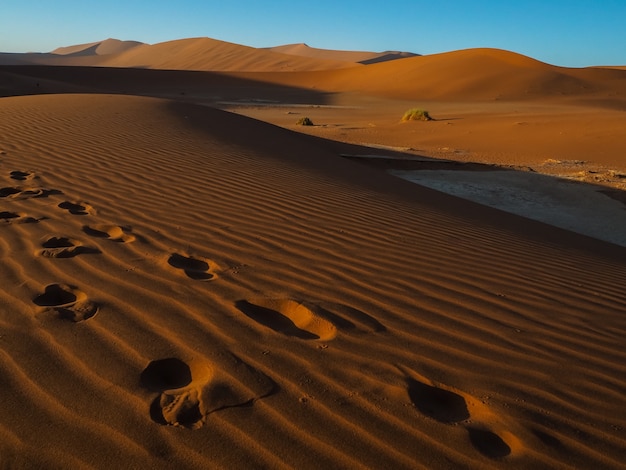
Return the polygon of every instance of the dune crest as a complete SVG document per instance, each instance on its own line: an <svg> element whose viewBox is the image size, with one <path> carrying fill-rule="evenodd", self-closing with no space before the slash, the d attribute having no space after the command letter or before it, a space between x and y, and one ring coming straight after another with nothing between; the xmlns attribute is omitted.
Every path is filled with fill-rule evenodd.
<svg viewBox="0 0 626 470"><path fill-rule="evenodd" d="M108 55L113 54L117 54L128 50L143 44L143 43L136 41L123 41L116 39L110 38L105 40L91 43L64 47L60 47L52 51L51 54L70 56Z"/></svg>
<svg viewBox="0 0 626 470"><path fill-rule="evenodd" d="M380 62L415 56L416 54L408 52L390 51L380 52L381 53L362 51L342 51L314 48L302 43L270 47L266 49L285 54L322 59L338 60L348 62L359 63L364 64Z"/></svg>

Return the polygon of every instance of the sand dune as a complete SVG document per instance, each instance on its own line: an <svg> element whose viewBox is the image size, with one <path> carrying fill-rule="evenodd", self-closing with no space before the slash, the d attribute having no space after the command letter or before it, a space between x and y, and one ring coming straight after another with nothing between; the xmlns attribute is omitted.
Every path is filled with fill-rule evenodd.
<svg viewBox="0 0 626 470"><path fill-rule="evenodd" d="M150 467L447 468L451 466L533 468L620 467L624 459L624 349L626 273L623 249L437 193L336 157L345 146L304 136L215 109L155 99L106 95L57 95L0 99L0 168L3 174L0 256L2 263L0 347L4 391L1 453L8 465L78 467Z"/></svg>
<svg viewBox="0 0 626 470"><path fill-rule="evenodd" d="M568 168L588 184L610 175L614 199L625 175L623 119L626 71L559 68L505 51L482 49L345 67L349 61L284 54L201 38L129 47L113 40L57 51L54 60L111 67L32 66L28 55L0 69L0 282L0 375L4 394L0 407L0 463L9 468L486 468L623 468L626 452L626 350L626 248L481 205L402 180L345 155L386 154L440 170L447 165L479 169L487 164L558 174ZM401 112L425 102L436 121L400 123ZM318 125L306 128L294 124L304 114ZM139 66L182 70L135 69Z"/></svg>
<svg viewBox="0 0 626 470"><path fill-rule="evenodd" d="M626 91L624 71L594 68L575 69L552 66L512 52L493 49L472 49L426 56L420 56L370 65L362 69L350 69L306 75L301 74L294 78L303 84L336 90L366 93L398 99L481 101L543 99L550 97L559 99L587 97L615 98L623 105Z"/></svg>
<svg viewBox="0 0 626 470"><path fill-rule="evenodd" d="M298 56L235 44L208 38L191 38L164 42L152 45L128 41L122 42L110 39L105 41L56 49L52 54L0 54L0 64L7 65L29 64L34 65L125 67L176 70L233 71L296 71L329 70L360 65L340 60L326 59Z"/></svg>
<svg viewBox="0 0 626 470"><path fill-rule="evenodd" d="M63 47L59 47L51 52L52 54L63 55L85 56L88 55L103 55L118 54L143 44L143 43L136 41L122 41L110 38L105 40L86 44Z"/></svg>
<svg viewBox="0 0 626 470"><path fill-rule="evenodd" d="M146 67L159 69L190 70L234 71L258 71L273 70L284 71L307 70L321 70L337 68L353 65L337 61L298 57L206 38L197 38L173 41L152 45L147 45L134 48L116 57L104 61L102 65L121 67Z"/></svg>
<svg viewBox="0 0 626 470"><path fill-rule="evenodd" d="M343 51L313 48L303 43L270 47L269 50L286 54L329 60L339 60L349 62L366 64L386 61L415 56L416 54L407 52L391 51L380 52L380 53L361 51Z"/></svg>
<svg viewBox="0 0 626 470"><path fill-rule="evenodd" d="M549 99L560 103L587 104L626 110L626 74L624 70L593 67L580 69L553 66L516 53L494 49L473 49L373 63L366 66L347 61L279 53L265 49L257 49L207 38L196 38L151 45L139 45L118 54L73 56L39 55L36 61L28 55L10 55L3 63L10 65L23 65L30 62L48 65L73 65L207 71L245 74L235 76L261 82L329 93L357 93L397 100L480 102L489 101L545 101ZM77 81L74 77L65 75L67 80ZM320 57L329 57L321 51Z"/></svg>
<svg viewBox="0 0 626 470"><path fill-rule="evenodd" d="M36 65L85 66L95 66L101 63L101 56L110 55L117 55L142 44L141 42L133 41L122 41L110 38L103 41L99 41L90 43L57 48L51 52L47 53L30 53L22 54L0 53L0 64L5 65Z"/></svg>

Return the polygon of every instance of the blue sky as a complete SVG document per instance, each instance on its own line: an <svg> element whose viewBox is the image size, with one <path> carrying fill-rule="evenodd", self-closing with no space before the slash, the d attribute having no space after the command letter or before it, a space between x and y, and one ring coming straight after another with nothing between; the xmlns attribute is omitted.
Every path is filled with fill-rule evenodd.
<svg viewBox="0 0 626 470"><path fill-rule="evenodd" d="M403 0L399 1L335 0L296 1L292 0L180 0L172 1L150 0L3 0L0 10L0 52L47 52L57 47L92 42L110 37L153 43L182 38L203 36L255 47L263 47L303 42L313 47L334 49L375 51L398 50L429 54L476 47L492 47L515 51L552 64L564 66L626 65L626 0L526 0Z"/></svg>

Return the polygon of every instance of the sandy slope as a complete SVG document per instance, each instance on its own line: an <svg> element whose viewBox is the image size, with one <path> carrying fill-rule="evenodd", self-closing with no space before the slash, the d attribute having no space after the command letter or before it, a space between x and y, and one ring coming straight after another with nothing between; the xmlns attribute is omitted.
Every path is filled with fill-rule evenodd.
<svg viewBox="0 0 626 470"><path fill-rule="evenodd" d="M516 53L495 49L482 48L456 51L371 64L364 68L284 75L285 83L330 90L337 92L353 92L386 98L434 101L444 100L462 102L506 101L551 100L559 102L598 104L624 109L626 101L626 76L624 70L600 68L566 68L550 65Z"/></svg>
<svg viewBox="0 0 626 470"><path fill-rule="evenodd" d="M63 55L85 56L90 55L103 55L118 54L143 44L143 43L136 41L122 41L112 38L91 43L57 48L51 52L52 54Z"/></svg>
<svg viewBox="0 0 626 470"><path fill-rule="evenodd" d="M626 270L623 249L450 197L336 157L349 149L214 109L156 99L105 95L57 95L0 99L1 237L0 344L2 388L0 453L3 464L52 467L207 468L213 467L330 468L620 468L626 456L624 434Z"/></svg>

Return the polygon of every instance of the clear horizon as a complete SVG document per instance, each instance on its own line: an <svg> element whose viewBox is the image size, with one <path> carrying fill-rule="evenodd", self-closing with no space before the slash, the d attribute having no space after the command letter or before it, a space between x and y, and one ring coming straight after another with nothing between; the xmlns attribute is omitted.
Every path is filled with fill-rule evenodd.
<svg viewBox="0 0 626 470"><path fill-rule="evenodd" d="M235 3L191 0L182 0L175 3L139 0L133 3L110 0L107 4L61 0L54 3L28 0L17 1L9 0L0 19L0 52L49 52L59 47L95 42L110 38L139 41L151 44L190 37L206 37L253 47L269 47L303 42L314 48L381 52L387 50L406 51L425 55L478 47L486 47L510 50L557 66L578 67L598 65L626 65L626 31L621 24L626 14L626 1L604 0L601 5L583 1L529 1L512 4L487 0L471 2L455 0L439 4L417 0L386 3L384 7L352 0L341 2L322 0L309 4L275 1L262 3L245 1Z"/></svg>

